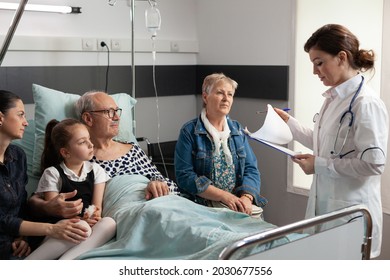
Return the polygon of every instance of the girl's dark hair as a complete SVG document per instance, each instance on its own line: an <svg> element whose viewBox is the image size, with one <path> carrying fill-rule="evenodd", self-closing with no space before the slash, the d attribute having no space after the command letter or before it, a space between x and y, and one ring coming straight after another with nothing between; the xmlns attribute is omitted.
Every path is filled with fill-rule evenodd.
<svg viewBox="0 0 390 280"><path fill-rule="evenodd" d="M327 24L315 31L307 41L304 46L304 50L308 52L313 48L320 50L335 56L341 51L346 51L350 66L354 69L363 71L363 72L374 68L375 53L371 50L358 49L360 44L356 36L345 27L337 24Z"/></svg>
<svg viewBox="0 0 390 280"><path fill-rule="evenodd" d="M75 119L65 119L60 122L56 119L52 119L47 125L45 131L45 138L44 149L41 158L41 170L42 174L46 168L59 164L63 159L60 153L60 148L67 147L69 142L72 137L72 132L70 128L75 125L82 125L82 123Z"/></svg>
<svg viewBox="0 0 390 280"><path fill-rule="evenodd" d="M15 107L17 105L15 104L17 100L21 100L21 98L17 95L9 91L4 90L0 90L0 113L1 111L4 115L10 109Z"/></svg>

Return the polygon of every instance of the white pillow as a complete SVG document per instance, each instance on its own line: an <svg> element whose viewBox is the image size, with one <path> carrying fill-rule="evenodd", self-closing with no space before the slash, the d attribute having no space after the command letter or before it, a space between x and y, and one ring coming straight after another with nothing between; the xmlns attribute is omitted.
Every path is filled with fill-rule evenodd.
<svg viewBox="0 0 390 280"><path fill-rule="evenodd" d="M33 169L32 171L34 175L40 175L40 169L41 155L43 150L45 129L48 122L53 119L62 120L66 118L77 118L74 108L74 105L80 96L76 94L66 93L56 90L33 84L32 89L35 106L35 144L33 156ZM129 142L136 142L136 139L133 133L133 126L132 109L136 103L136 100L126 93L117 93L111 95L118 106L122 109L122 113L119 128L119 133L116 139L120 141Z"/></svg>

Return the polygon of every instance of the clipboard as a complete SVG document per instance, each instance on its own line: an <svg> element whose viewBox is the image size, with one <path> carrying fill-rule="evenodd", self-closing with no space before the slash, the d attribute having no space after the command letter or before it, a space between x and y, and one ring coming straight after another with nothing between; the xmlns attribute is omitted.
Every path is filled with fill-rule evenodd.
<svg viewBox="0 0 390 280"><path fill-rule="evenodd" d="M249 135L247 135L249 138L256 141L266 145L283 153L289 156L293 157L298 154L301 154L298 152L296 152L285 147L280 145L269 142L265 140L252 137Z"/></svg>
<svg viewBox="0 0 390 280"><path fill-rule="evenodd" d="M283 146L290 142L293 138L292 134L288 126L274 110L270 104L267 104L267 114L263 125L260 129L253 133L249 132L245 127L244 132L249 138L266 145L292 157L301 153L295 152Z"/></svg>

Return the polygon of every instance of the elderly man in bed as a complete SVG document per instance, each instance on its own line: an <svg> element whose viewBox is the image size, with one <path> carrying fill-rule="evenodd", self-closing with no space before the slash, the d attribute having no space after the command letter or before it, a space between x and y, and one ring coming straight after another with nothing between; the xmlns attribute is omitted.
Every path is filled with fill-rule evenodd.
<svg viewBox="0 0 390 280"><path fill-rule="evenodd" d="M119 134L119 122L122 109L118 107L112 97L103 92L87 92L76 102L76 111L81 120L86 124L90 132L91 140L94 145L94 156L92 160L96 162L103 167L110 177L126 174L138 174L147 177L150 181L145 190L145 199L149 199L170 194L178 194L178 189L175 183L161 174L137 143L124 143L113 140ZM81 200L73 201L65 201L74 196L76 192L59 195L50 201L45 201L34 195L30 198L29 203L33 212L43 215L56 216L67 218L76 216L82 210L82 204Z"/></svg>

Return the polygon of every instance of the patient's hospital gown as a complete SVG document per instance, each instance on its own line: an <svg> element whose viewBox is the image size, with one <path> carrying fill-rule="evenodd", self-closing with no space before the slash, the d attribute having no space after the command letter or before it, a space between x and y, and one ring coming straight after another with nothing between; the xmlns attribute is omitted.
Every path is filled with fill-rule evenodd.
<svg viewBox="0 0 390 280"><path fill-rule="evenodd" d="M179 190L175 182L168 178L166 178L159 172L157 168L138 144L131 143L133 146L126 154L114 160L99 160L94 156L91 161L98 163L106 172L110 177L113 177L126 174L131 175L135 174L138 175L142 175L146 177L150 180L160 180L166 182L169 188L170 194L180 194Z"/></svg>

